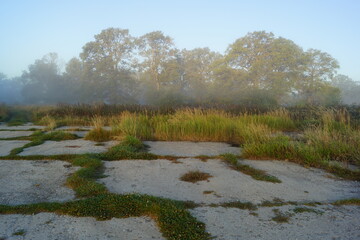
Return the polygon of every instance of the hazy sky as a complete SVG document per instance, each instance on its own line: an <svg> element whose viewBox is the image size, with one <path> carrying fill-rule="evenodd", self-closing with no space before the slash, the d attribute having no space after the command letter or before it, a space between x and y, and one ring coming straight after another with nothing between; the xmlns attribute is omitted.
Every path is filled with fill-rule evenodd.
<svg viewBox="0 0 360 240"><path fill-rule="evenodd" d="M50 52L57 52L64 63L81 52L84 44L93 40L93 36L105 28L112 27L128 29L133 36L140 36L151 31L160 30L174 39L177 47L190 49L198 47L206 47L223 53L230 43L250 32L263 30L272 32L277 36L281 36L293 41L304 49L313 48L327 52L339 61L341 67L339 72L360 82L360 0L251 0L137 0L103 0L99 1L87 0L0 0L0 71L10 77L17 76L37 59Z"/></svg>

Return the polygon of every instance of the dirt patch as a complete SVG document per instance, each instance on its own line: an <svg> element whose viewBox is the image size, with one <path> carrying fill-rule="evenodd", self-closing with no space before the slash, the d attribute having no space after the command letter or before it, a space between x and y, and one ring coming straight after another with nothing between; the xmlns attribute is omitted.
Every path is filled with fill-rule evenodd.
<svg viewBox="0 0 360 240"><path fill-rule="evenodd" d="M69 167L69 163L61 161L42 161L0 160L0 204L9 205L29 204L32 203L52 201L67 201L75 198L74 191L64 186L67 176L77 169L73 167Z"/></svg>
<svg viewBox="0 0 360 240"><path fill-rule="evenodd" d="M70 140L55 142L57 141L47 141L40 145L24 149L25 150L18 155L24 156L35 155L46 155L69 154L75 154L94 153L98 153L105 152L109 148L117 143L116 141L106 142L104 146L100 146L96 145L96 142L80 139L76 140ZM70 146L77 146L75 147L68 147Z"/></svg>
<svg viewBox="0 0 360 240"><path fill-rule="evenodd" d="M265 200L271 201L275 198L279 198L285 201L307 201L311 202L315 201L324 202L356 197L360 197L360 183L330 179L320 170L307 169L293 163L281 162L274 165L277 171L269 171L270 174L279 178L282 182L277 184L255 180L249 176L237 171L233 170L220 160L211 159L206 162L196 159L187 158L177 160L182 164L175 164L170 161L164 160L154 160L150 161L142 160L125 160L105 163L105 174L109 177L99 180L104 183L110 191L117 193L129 193L134 192L147 194L179 200L192 201L199 203L217 203L235 201L240 201L256 203L260 203ZM181 181L179 178L188 171L199 171L209 173L212 177L207 181L201 181L194 184ZM204 191L213 191L217 194L203 194ZM245 161L248 164L253 161Z"/></svg>
<svg viewBox="0 0 360 240"><path fill-rule="evenodd" d="M133 239L144 240L153 239L157 240L164 239L156 227L155 223L149 218L141 217L134 217L122 219L113 218L113 219L105 221L96 221L94 218L86 217L79 218L67 216L61 216L50 213L41 213L34 215L0 215L0 239L42 239L53 240L57 239L90 240L100 239L109 240L124 240ZM23 234L17 238L14 238L13 234L21 231Z"/></svg>
<svg viewBox="0 0 360 240"><path fill-rule="evenodd" d="M336 207L329 205L319 206L315 209L320 213L312 212L294 213L295 206L285 206L273 208L259 208L256 212L252 213L247 210L242 210L234 208L229 208L217 207L215 208L207 207L196 208L190 211L197 219L205 223L208 231L219 240L236 240L240 239L257 240L290 239L307 240L318 239L323 240L334 239L351 240L360 239L360 207L356 206L348 206ZM280 212L285 215L290 215L289 219L287 223L279 223L273 220L276 212Z"/></svg>
<svg viewBox="0 0 360 240"><path fill-rule="evenodd" d="M236 147L233 147L229 144L217 142L198 142L176 141L172 142L162 141L147 141L143 142L150 147L149 152L157 155L170 156L177 156L192 157L204 155L209 156L216 156L221 154L230 153L237 155L241 154L240 153L240 148Z"/></svg>

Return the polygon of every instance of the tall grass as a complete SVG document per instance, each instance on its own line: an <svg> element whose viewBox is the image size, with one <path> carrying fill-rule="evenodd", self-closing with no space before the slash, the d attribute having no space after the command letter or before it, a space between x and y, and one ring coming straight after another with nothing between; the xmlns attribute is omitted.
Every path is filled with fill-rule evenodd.
<svg viewBox="0 0 360 240"><path fill-rule="evenodd" d="M244 114L239 116L235 116L220 110L207 110L186 108L177 110L173 114L153 115L145 113L137 113L123 112L118 119L113 121L112 129L115 135L131 135L144 140L189 141L217 141L243 144L248 141L263 141L271 135L271 133L281 130L287 130L294 129L295 125L288 115L284 116L279 116L279 112L257 115L252 115ZM281 114L286 115L283 109Z"/></svg>
<svg viewBox="0 0 360 240"><path fill-rule="evenodd" d="M342 162L344 166L350 163L360 165L360 130L352 127L350 122L350 118L346 111L324 110L321 114L320 125L311 127L305 130L304 135L305 142L292 141L289 137L279 135L271 137L262 142L258 141L254 142L250 142L244 145L243 153L243 157L262 159L286 159L308 165L308 166L321 167L327 169L344 177L356 180L360 180L360 172L352 172L338 167L342 165L332 165L333 161Z"/></svg>

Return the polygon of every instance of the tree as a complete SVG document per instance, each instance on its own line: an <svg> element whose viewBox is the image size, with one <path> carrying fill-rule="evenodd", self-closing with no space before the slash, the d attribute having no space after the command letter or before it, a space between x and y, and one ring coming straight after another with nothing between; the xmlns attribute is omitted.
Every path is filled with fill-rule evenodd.
<svg viewBox="0 0 360 240"><path fill-rule="evenodd" d="M131 52L132 53L134 46L134 40L126 29L112 28L104 29L100 34L95 35L95 40L88 43L83 47L83 51L80 56L84 64L84 76L83 87L86 93L84 97L93 101L103 101L111 103L129 103L133 101L134 89L134 80L131 76L132 58Z"/></svg>
<svg viewBox="0 0 360 240"><path fill-rule="evenodd" d="M204 102L208 96L207 97L209 88L214 82L214 63L219 60L222 56L218 53L212 51L208 48L197 48L192 50L188 50L184 49L181 53L182 58L183 74L182 76L184 84L186 84L187 91L191 97L195 99L196 102Z"/></svg>
<svg viewBox="0 0 360 240"><path fill-rule="evenodd" d="M60 73L58 61L58 55L55 53L49 53L41 59L36 60L34 64L29 65L28 71L24 71L21 78L24 84L24 87L22 91L23 96L26 103L45 103L49 104L56 103L62 100L64 92L63 89L63 83Z"/></svg>
<svg viewBox="0 0 360 240"><path fill-rule="evenodd" d="M324 84L329 81L334 75L339 67L339 65L337 61L327 53L314 49L310 49L303 54L302 77L298 79L296 87L300 93L306 100L307 104L316 104L315 98L316 94L324 88Z"/></svg>
<svg viewBox="0 0 360 240"><path fill-rule="evenodd" d="M255 89L259 89L272 91L274 96L280 101L282 97L289 93L295 80L298 75L299 65L303 50L290 40L281 37L275 38L274 34L261 31L247 34L246 36L238 39L228 47L225 57L225 61L228 67L223 69L229 72L228 68L233 69L233 73L238 72L237 75L241 75L242 83L243 87Z"/></svg>
<svg viewBox="0 0 360 240"><path fill-rule="evenodd" d="M22 85L20 80L19 82L19 78L16 78L8 79L6 75L2 73L0 73L0 103L6 103L10 104L14 103L18 103L22 101L21 93Z"/></svg>
<svg viewBox="0 0 360 240"><path fill-rule="evenodd" d="M160 76L165 70L166 66L165 65L175 58L176 50L173 41L169 36L165 36L161 31L155 31L146 34L140 37L137 42L140 50L140 54L144 59L142 66L145 72L149 73L151 77L151 80L155 83L157 92L159 91L161 86L164 82L161 81Z"/></svg>
<svg viewBox="0 0 360 240"><path fill-rule="evenodd" d="M340 89L341 93L341 97L342 103L347 104L360 104L360 83L353 80L349 77L345 75L339 74L332 78L331 81L332 86L333 86Z"/></svg>

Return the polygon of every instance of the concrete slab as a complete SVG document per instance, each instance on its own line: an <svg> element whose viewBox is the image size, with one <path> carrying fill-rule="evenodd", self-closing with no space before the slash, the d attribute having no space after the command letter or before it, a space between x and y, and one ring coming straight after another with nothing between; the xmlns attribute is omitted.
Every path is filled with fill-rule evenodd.
<svg viewBox="0 0 360 240"><path fill-rule="evenodd" d="M44 126L35 125L31 123L27 123L23 125L19 126L7 126L7 124L5 123L1 123L0 126L0 130L21 130L38 129L43 129L46 127Z"/></svg>
<svg viewBox="0 0 360 240"><path fill-rule="evenodd" d="M75 130L80 129L89 131L90 130L94 129L94 127L92 126L61 126L63 127L59 127L54 130L65 131L71 131L75 129ZM107 130L111 130L111 127L109 126L104 126L103 129Z"/></svg>
<svg viewBox="0 0 360 240"><path fill-rule="evenodd" d="M0 140L0 156L5 156L9 155L12 149L16 148L21 147L30 142L31 141L23 140Z"/></svg>
<svg viewBox="0 0 360 240"><path fill-rule="evenodd" d="M240 155L240 148L236 147L233 147L229 144L218 142L199 142L177 141L170 142L166 141L144 141L144 143L150 147L149 152L157 155L161 155L165 156L167 155L172 156L176 156L193 157L203 155L211 156L215 156L226 153L231 153L236 155Z"/></svg>
<svg viewBox="0 0 360 240"><path fill-rule="evenodd" d="M41 145L36 146L24 149L25 150L18 155L24 156L35 155L46 155L69 154L78 154L93 153L97 153L106 152L108 148L117 144L117 142L115 141L106 142L99 146L96 142L79 139L75 140L55 141L47 141Z"/></svg>
<svg viewBox="0 0 360 240"><path fill-rule="evenodd" d="M36 161L10 160L0 160L0 204L11 205L28 204L32 203L56 201L67 201L75 198L73 190L64 186L67 176L77 170L68 163L63 161L46 161L42 160Z"/></svg>
<svg viewBox="0 0 360 240"><path fill-rule="evenodd" d="M147 240L151 239L158 240L164 239L153 221L147 217L134 217L122 219L113 218L113 219L105 221L97 221L93 218L87 217L78 218L69 216L62 216L51 213L42 213L34 215L0 215L0 239L17 240L30 240L39 239L56 240L60 239L73 240L130 240L128 239ZM14 236L13 234L21 230L25 233L21 236Z"/></svg>
<svg viewBox="0 0 360 240"><path fill-rule="evenodd" d="M274 172L268 171L273 175L284 181L281 183L275 183L259 181L255 180L249 176L237 171L233 170L220 160L212 159L206 162L196 159L187 158L189 159L179 159L178 164L165 160L154 160L150 161L142 160L128 160L105 162L105 173L108 177L101 179L101 180L111 192L123 194L133 192L153 195L177 200L192 201L199 203L217 203L235 201L249 201L255 203L260 203L265 200L271 201L275 198L279 198L287 201L307 201L311 202L315 201L324 202L355 197L360 197L360 182L342 181L328 178L324 172L319 170L306 169L295 164L284 162L279 163L279 171ZM184 173L196 170L208 173L213 176L206 181L202 181L195 183L184 182L179 179Z"/></svg>
<svg viewBox="0 0 360 240"><path fill-rule="evenodd" d="M1 139L12 138L18 137L29 136L31 135L35 132L31 131L0 131L0 139L3 138Z"/></svg>
<svg viewBox="0 0 360 240"><path fill-rule="evenodd" d="M336 207L329 205L314 208L323 212L323 214L318 214L311 212L298 213L292 216L288 223L278 223L272 220L275 215L272 209L278 209L283 213L287 213L294 214L293 210L297 206L285 206L273 208L261 208L256 211L258 216L249 214L249 210L243 210L232 208L215 207L217 208L205 207L197 208L190 210L193 216L206 224L207 231L218 240L237 240L241 239L254 240L294 239L301 240L311 240L315 239L320 240L338 239L345 240L353 240L360 239L360 206L350 206Z"/></svg>
<svg viewBox="0 0 360 240"><path fill-rule="evenodd" d="M89 126L62 126L57 128L54 130L59 131L71 131L80 129L89 131L90 130L91 130L95 127Z"/></svg>
<svg viewBox="0 0 360 240"><path fill-rule="evenodd" d="M89 131L68 131L73 134L74 134L79 137L84 138Z"/></svg>

